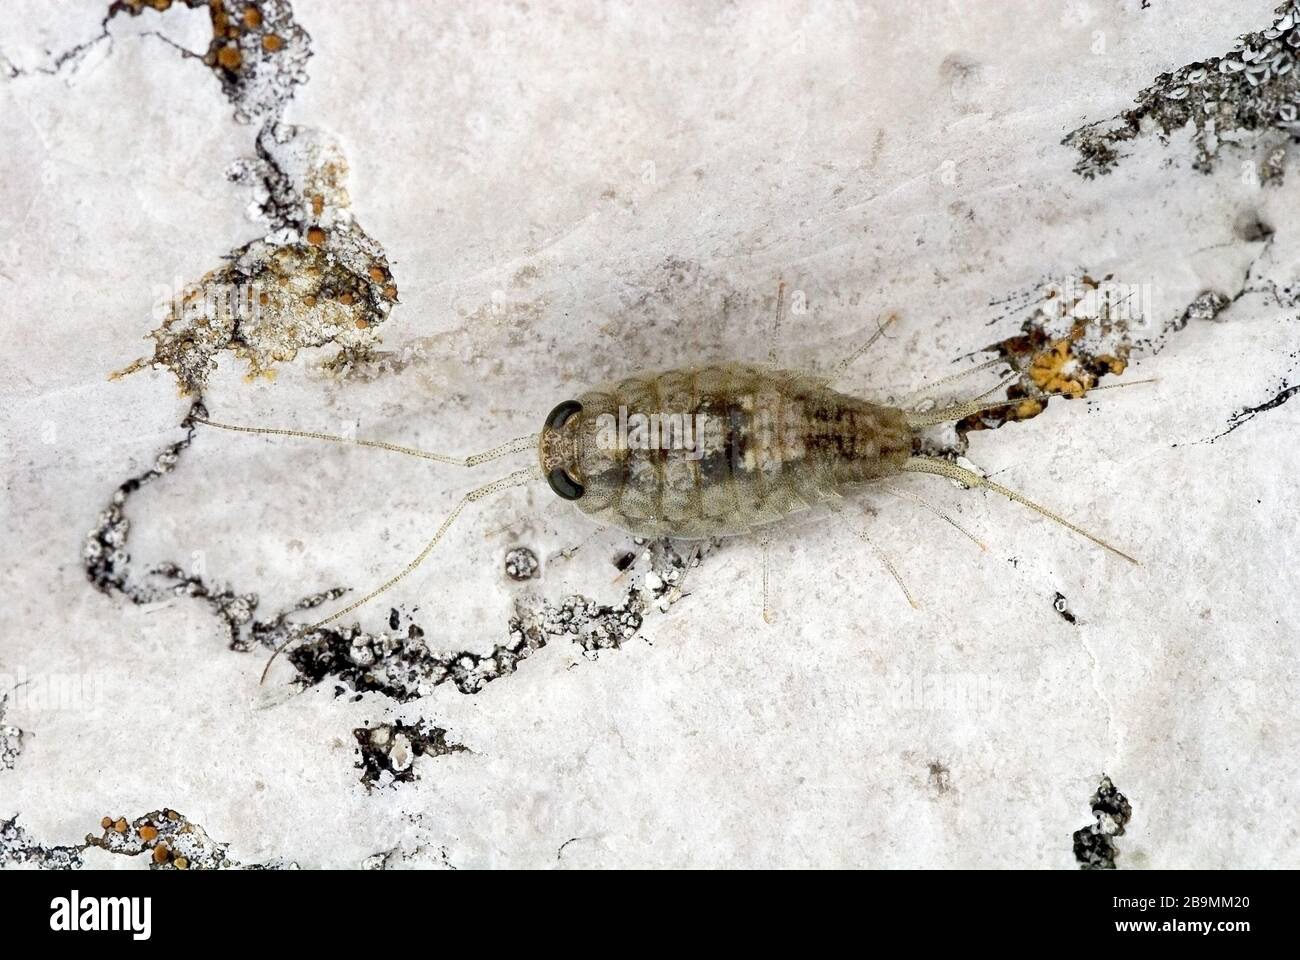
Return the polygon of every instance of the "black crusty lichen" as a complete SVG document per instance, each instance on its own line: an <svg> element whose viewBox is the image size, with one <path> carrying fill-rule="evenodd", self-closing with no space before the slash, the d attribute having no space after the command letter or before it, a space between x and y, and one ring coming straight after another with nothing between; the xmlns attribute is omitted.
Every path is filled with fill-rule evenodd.
<svg viewBox="0 0 1300 960"><path fill-rule="evenodd" d="M369 789L416 780L415 759L424 756L442 756L470 751L463 744L447 738L448 730L421 719L411 725L400 721L370 725L354 729L353 734L357 744L357 760L354 767L362 771L361 782Z"/></svg>
<svg viewBox="0 0 1300 960"><path fill-rule="evenodd" d="M19 867L54 869L77 869L83 865L82 853L85 845L46 845L34 839L18 821L18 816L7 819L0 819L0 868Z"/></svg>
<svg viewBox="0 0 1300 960"><path fill-rule="evenodd" d="M403 703L428 696L436 686L450 682L461 694L477 694L488 683L514 673L519 664L556 637L567 636L589 654L619 647L638 633L648 602L640 590L629 589L618 605L603 605L582 596L570 596L556 606L545 602L536 607L516 606L516 615L509 620L509 639L484 655L470 651L434 652L426 641L423 628L410 623L405 632L368 633L358 625L312 631L285 655L298 673L297 682L306 687L333 680L336 695L377 692Z"/></svg>
<svg viewBox="0 0 1300 960"><path fill-rule="evenodd" d="M1136 106L1112 118L1078 128L1065 137L1062 143L1077 150L1080 158L1074 170L1086 179L1110 172L1121 160L1120 145L1152 131L1167 142L1174 133L1191 125L1195 152L1194 168L1205 173L1213 169L1222 147L1275 130L1284 138L1300 139L1300 0L1289 0L1277 7L1271 26L1242 36L1228 53L1188 64L1158 77L1136 96ZM1280 183L1285 160L1284 140L1268 152L1257 174L1260 183Z"/></svg>
<svg viewBox="0 0 1300 960"><path fill-rule="evenodd" d="M194 439L196 427L195 418L207 418L207 412L201 400L193 403L180 425L185 436L160 450L149 469L120 483L83 543L82 564L91 585L101 593L121 595L138 606L178 597L201 599L224 625L231 650L248 651L257 646L276 646L286 634L289 616L338 598L346 591L334 588L304 598L266 622L253 618L260 599L255 592L241 592L228 585L216 585L172 562L161 563L139 574L133 568L128 547L131 522L125 512L130 497L146 485L171 474Z"/></svg>
<svg viewBox="0 0 1300 960"><path fill-rule="evenodd" d="M1108 776L1103 775L1099 785L1090 802L1095 822L1073 833L1073 852L1082 869L1115 869L1119 852L1114 839L1123 835L1126 827L1132 817L1132 807L1127 798L1117 790Z"/></svg>

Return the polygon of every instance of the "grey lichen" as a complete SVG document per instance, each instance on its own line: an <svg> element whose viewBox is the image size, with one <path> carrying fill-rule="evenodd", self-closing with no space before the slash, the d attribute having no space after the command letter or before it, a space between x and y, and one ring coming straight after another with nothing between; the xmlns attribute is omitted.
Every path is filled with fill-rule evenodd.
<svg viewBox="0 0 1300 960"><path fill-rule="evenodd" d="M425 756L440 756L468 752L468 748L456 741L447 739L448 730L421 719L409 724L399 721L366 726L352 730L357 746L356 768L362 771L361 781L369 789L413 781L418 778L415 766L416 759Z"/></svg>
<svg viewBox="0 0 1300 960"><path fill-rule="evenodd" d="M1176 132L1191 124L1196 152L1193 168L1205 172L1212 170L1223 147L1273 130L1292 138L1300 138L1300 70L1296 69L1300 51L1300 2L1289 0L1277 7L1270 27L1243 35L1229 52L1159 75L1151 86L1137 94L1136 106L1111 119L1076 129L1061 141L1081 154L1074 171L1088 179L1111 171L1121 159L1120 145L1152 131L1166 142ZM1284 154L1276 146L1267 156L1258 175L1261 183L1280 183Z"/></svg>
<svg viewBox="0 0 1300 960"><path fill-rule="evenodd" d="M588 652L618 648L638 632L648 602L639 590L628 590L618 605L603 605L582 596L570 596L556 606L543 601L535 607L516 606L516 615L508 621L509 640L484 655L469 651L433 652L426 641L424 629L412 623L405 633L369 633L356 624L343 628L313 630L300 645L292 648L286 656L298 672L297 683L308 687L331 679L337 695L377 692L403 703L429 695L435 687L449 682L464 695L478 693L488 683L514 673L519 664L556 637L567 636Z"/></svg>
<svg viewBox="0 0 1300 960"><path fill-rule="evenodd" d="M5 820L0 819L0 868L16 866L50 869L77 869L83 866L82 854L84 846L45 845L35 840L18 822L18 816Z"/></svg>
<svg viewBox="0 0 1300 960"><path fill-rule="evenodd" d="M14 691L10 690L0 695L0 769L13 770L23 749L27 731L13 724L5 722L9 705L9 699Z"/></svg>
<svg viewBox="0 0 1300 960"><path fill-rule="evenodd" d="M1213 290L1203 292L1194 299L1180 316L1172 323L1168 329L1174 331L1181 330L1192 322L1206 322L1215 320L1224 309L1231 303L1231 299L1223 294Z"/></svg>
<svg viewBox="0 0 1300 960"><path fill-rule="evenodd" d="M535 577L539 574L540 565L536 555L526 547L515 547L506 553L504 565L506 574L510 579L517 581L525 581Z"/></svg>
<svg viewBox="0 0 1300 960"><path fill-rule="evenodd" d="M1090 802L1095 822L1073 833L1073 852L1082 869L1115 869L1119 852L1114 839L1125 834L1125 829L1132 817L1132 807L1127 798L1117 790L1108 776L1103 775L1097 789Z"/></svg>

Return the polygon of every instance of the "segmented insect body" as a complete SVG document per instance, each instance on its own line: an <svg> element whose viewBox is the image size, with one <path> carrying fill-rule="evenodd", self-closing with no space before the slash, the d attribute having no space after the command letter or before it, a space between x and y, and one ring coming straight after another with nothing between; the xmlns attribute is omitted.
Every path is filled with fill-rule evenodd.
<svg viewBox="0 0 1300 960"><path fill-rule="evenodd" d="M690 369L668 370L597 387L556 408L543 431L539 446L542 467L556 492L599 521L643 537L693 539L742 534L851 493L858 486L901 472L913 449L913 434L902 411L839 393L817 378L801 373L743 364L719 364Z"/></svg>

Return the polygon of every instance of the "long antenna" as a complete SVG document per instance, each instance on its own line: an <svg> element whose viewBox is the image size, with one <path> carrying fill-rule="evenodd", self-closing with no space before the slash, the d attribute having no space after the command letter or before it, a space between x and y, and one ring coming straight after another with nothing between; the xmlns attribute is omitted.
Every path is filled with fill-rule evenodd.
<svg viewBox="0 0 1300 960"><path fill-rule="evenodd" d="M542 479L539 469L535 466L523 469L471 491L465 495L443 521L433 536L419 553L404 569L364 596L329 616L301 629L281 643L274 651L263 669L259 683L264 683L274 661L292 642L352 612L382 594L411 573L427 558L466 506L491 494L538 479Z"/></svg>
<svg viewBox="0 0 1300 960"><path fill-rule="evenodd" d="M518 438L486 451L463 457L425 451L384 441L352 438L318 432L278 428L254 427L222 423L193 415L190 420L212 427L233 432L311 439L380 449L456 466L469 467L501 458L513 453L535 448L539 438L538 434Z"/></svg>

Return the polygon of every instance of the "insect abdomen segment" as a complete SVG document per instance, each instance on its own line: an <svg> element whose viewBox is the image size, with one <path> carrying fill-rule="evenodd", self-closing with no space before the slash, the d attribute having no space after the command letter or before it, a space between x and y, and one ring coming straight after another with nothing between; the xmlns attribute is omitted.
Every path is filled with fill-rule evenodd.
<svg viewBox="0 0 1300 960"><path fill-rule="evenodd" d="M804 374L743 364L726 364L666 371L599 387L577 398L583 408L576 429L573 466L586 492L575 504L594 518L641 536L692 539L741 534L843 494L854 485L899 472L912 449L912 434L901 412L838 393Z"/></svg>

